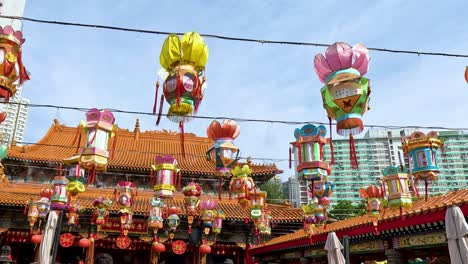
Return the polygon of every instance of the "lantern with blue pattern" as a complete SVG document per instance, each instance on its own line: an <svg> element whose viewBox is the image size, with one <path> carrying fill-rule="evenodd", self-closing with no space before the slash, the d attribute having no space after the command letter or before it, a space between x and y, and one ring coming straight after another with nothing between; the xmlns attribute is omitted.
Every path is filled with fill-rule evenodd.
<svg viewBox="0 0 468 264"><path fill-rule="evenodd" d="M240 128L234 121L230 120L224 120L221 125L217 120L212 121L207 130L207 134L210 139L214 141L214 145L207 151L207 159L214 162L216 170L220 176L228 175L232 166L236 163L239 158L239 148L233 144L234 139L238 137L240 133Z"/></svg>

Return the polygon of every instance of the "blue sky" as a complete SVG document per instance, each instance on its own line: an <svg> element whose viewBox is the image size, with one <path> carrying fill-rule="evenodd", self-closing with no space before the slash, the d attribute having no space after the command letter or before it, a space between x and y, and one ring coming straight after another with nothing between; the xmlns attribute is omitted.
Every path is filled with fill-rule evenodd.
<svg viewBox="0 0 468 264"><path fill-rule="evenodd" d="M86 1L43 0L26 2L25 16L33 18L102 24L175 32L195 31L205 33L252 38L327 43L343 41L353 45L359 41L369 47L462 53L468 54L468 32L466 28L466 12L468 3L461 1L440 1L426 2L421 6L422 1L254 1L184 1L180 2L143 0L131 1L90 0ZM23 47L24 61L33 78L24 85L23 95L33 103L121 109L148 112L152 110L155 80L159 69L159 51L166 36L152 35L41 24L25 22L23 30L27 40ZM211 50L206 72L208 86L204 100L199 110L199 115L302 121L306 120L327 121L320 94L321 85L313 69L314 54L324 52L325 48L261 44L204 39ZM464 69L468 63L466 59L371 52L371 65L367 76L372 83L371 110L364 117L365 124L385 124L466 127L466 114L468 110L468 87L463 78ZM288 158L288 144L293 138L294 126L258 123L240 123L242 133L236 141L244 156L266 158ZM43 136L56 117L67 125L74 126L85 116L82 112L37 108L31 108L24 141L36 142ZM142 130L166 129L177 130L177 125L163 118L159 127L155 127L155 117L115 114L120 127L133 129L135 119L140 118ZM186 131L205 137L209 120L195 120L186 124ZM283 179L291 175L286 162L279 162L278 166L284 170Z"/></svg>

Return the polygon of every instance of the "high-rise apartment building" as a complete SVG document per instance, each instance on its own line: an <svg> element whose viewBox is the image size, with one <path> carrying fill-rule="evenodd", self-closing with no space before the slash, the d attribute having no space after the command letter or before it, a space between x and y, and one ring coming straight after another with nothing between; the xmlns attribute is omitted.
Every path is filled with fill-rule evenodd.
<svg viewBox="0 0 468 264"><path fill-rule="evenodd" d="M21 87L18 87L17 93L10 99L11 104L0 104L0 112L7 112L7 117L0 125L0 132L2 135L2 141L6 144L11 144L13 140L20 144L24 141L24 136L27 120L29 108L29 100L21 97Z"/></svg>

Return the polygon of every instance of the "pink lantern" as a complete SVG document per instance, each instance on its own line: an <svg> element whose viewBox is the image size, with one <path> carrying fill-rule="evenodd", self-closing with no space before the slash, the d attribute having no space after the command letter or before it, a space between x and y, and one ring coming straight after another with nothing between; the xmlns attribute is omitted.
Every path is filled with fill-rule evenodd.
<svg viewBox="0 0 468 264"><path fill-rule="evenodd" d="M162 198L172 198L173 194L176 190L175 185L177 176L179 171L177 167L178 163L176 159L169 155L164 156L156 156L155 161L155 165L153 165L151 169L155 171L155 175L150 176L155 183L154 187L155 195Z"/></svg>

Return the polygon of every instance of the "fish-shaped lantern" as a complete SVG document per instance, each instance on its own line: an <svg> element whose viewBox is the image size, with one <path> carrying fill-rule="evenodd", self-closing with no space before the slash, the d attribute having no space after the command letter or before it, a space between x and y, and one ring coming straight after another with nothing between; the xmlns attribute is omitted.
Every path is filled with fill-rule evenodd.
<svg viewBox="0 0 468 264"><path fill-rule="evenodd" d="M358 168L358 162L355 148L353 135L360 134L364 128L362 117L369 108L369 100L370 90L369 79L362 77L367 73L370 61L368 50L364 45L358 44L352 47L345 43L341 42L337 42L328 47L324 55L320 54L316 55L314 61L314 67L320 81L325 84L321 90L323 102L323 106L327 112L331 124L331 119L336 120L336 132L342 136L349 136L350 140L350 159L352 168Z"/></svg>

